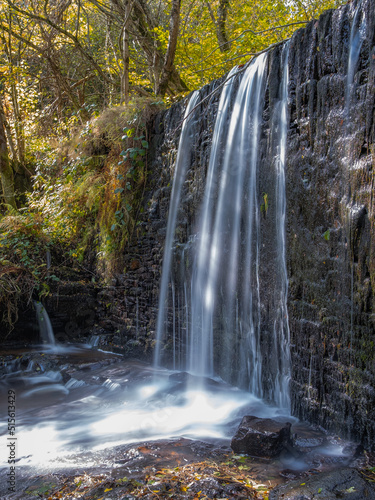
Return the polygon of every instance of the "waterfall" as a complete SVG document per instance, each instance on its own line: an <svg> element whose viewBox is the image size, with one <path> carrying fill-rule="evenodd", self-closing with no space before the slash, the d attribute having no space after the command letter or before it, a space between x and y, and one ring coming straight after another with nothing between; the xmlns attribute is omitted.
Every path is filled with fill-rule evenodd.
<svg viewBox="0 0 375 500"><path fill-rule="evenodd" d="M215 213L217 209L218 181L222 164L223 143L228 133L228 114L231 103L231 98L235 81L233 76L237 69L235 66L228 76L228 80L223 89L219 103L213 138L204 196L199 225L200 231L190 289L190 300L191 308L187 315L190 317L191 331L188 341L187 358L186 365L189 370L200 375L213 375L213 358L212 354L213 336L212 322L213 318L213 311L208 296L213 285L213 269L210 265L211 259L215 259L213 247L213 227L215 219Z"/></svg>
<svg viewBox="0 0 375 500"><path fill-rule="evenodd" d="M277 277L275 291L275 316L273 329L275 358L277 368L272 386L272 392L271 399L277 403L279 407L290 408L289 382L290 378L290 351L289 347L290 337L287 303L288 283L286 263L286 241L285 230L286 208L286 191L285 178L288 120L288 87L289 79L288 70L289 42L283 47L282 58L282 66L283 70L280 88L280 100L275 107L275 121L274 126L276 134L276 146L277 150L276 159L276 191L275 195L276 203L276 250L277 254L276 273Z"/></svg>
<svg viewBox="0 0 375 500"><path fill-rule="evenodd" d="M346 196L349 200L352 188L351 179L351 165L354 160L353 156L351 134L355 133L356 129L356 125L353 126L351 119L351 102L355 87L354 82L354 76L356 71L362 45L365 38L367 25L366 21L365 12L362 8L362 0L360 0L355 9L351 27L349 47L345 96L345 118L344 122L346 139L345 152L347 167L346 174L348 190ZM350 363L352 363L352 359L353 339L354 335L353 331L354 325L354 264L353 257L350 263L351 267L351 280L350 287L351 291L350 298L351 303L350 310L350 336L349 340L351 348L350 353ZM346 205L347 214L346 217L346 231L350 235L353 219L356 214L357 206Z"/></svg>
<svg viewBox="0 0 375 500"><path fill-rule="evenodd" d="M159 366L161 354L160 350L165 328L165 323L168 317L166 319L168 293L173 252L173 244L177 218L183 184L185 180L187 170L190 164L192 143L192 137L194 133L194 114L193 110L199 98L199 91L192 94L185 112L181 133L175 169L168 219L166 238L165 242L160 290L156 337L156 343L154 355L154 363Z"/></svg>
<svg viewBox="0 0 375 500"><path fill-rule="evenodd" d="M236 94L228 124L226 118L233 84L229 83L224 90L219 108L221 112L216 123L210 162L206 197L203 207L202 225L196 259L197 263L195 275L200 275L192 282L192 327L189 369L196 373L210 375L214 369L226 380L237 378L236 382L243 386L243 381L250 391L258 395L262 395L261 385L259 291L258 263L259 259L259 211L257 203L257 167L261 112L263 111L265 83L264 78L267 56L263 54L252 62L244 73ZM214 341L221 345L215 368L212 353ZM212 180L221 179L217 187Z"/></svg>
<svg viewBox="0 0 375 500"><path fill-rule="evenodd" d="M34 307L35 305L37 319L39 326L40 336L43 342L44 343L55 347L56 343L53 330L50 319L46 310L42 303L38 301L34 301Z"/></svg>
<svg viewBox="0 0 375 500"><path fill-rule="evenodd" d="M362 44L365 38L366 30L366 20L364 11L360 10L363 2L359 1L356 7L354 14L351 30L349 46L349 51L347 73L347 77L345 99L345 107L346 123L348 128L350 118L350 103L352 92L352 87L354 80L354 76ZM362 13L362 18L360 21L360 16Z"/></svg>
<svg viewBox="0 0 375 500"><path fill-rule="evenodd" d="M220 375L223 379L249 391L259 397L267 397L281 407L290 408L289 390L290 366L287 297L288 285L285 254L285 213L286 209L285 180L286 146L288 122L288 43L283 50L279 99L272 120L275 129L272 151L274 158L275 195L277 215L272 237L275 250L275 276L273 332L263 332L261 326L261 221L258 170L265 167L260 162L259 153L267 78L268 54L263 54L253 60L237 79L239 68L234 68L228 75L220 96L213 136L204 192L197 218L197 231L179 251L173 243L180 192L188 166L191 126L188 122L182 132L173 188L164 254L157 328L156 364L160 364L163 339L168 334L170 338L165 345L172 351L170 356L175 369L183 369L200 376ZM265 358L272 356L272 372L264 374ZM171 309L169 325L166 320L167 308ZM265 344L270 346L271 352L265 352ZM186 113L194 103L192 98ZM265 379L267 388L264 393Z"/></svg>

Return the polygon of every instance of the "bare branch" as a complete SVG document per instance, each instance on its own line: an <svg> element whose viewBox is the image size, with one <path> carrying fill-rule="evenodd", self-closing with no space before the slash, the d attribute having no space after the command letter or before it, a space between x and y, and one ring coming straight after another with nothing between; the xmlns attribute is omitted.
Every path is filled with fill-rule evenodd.
<svg viewBox="0 0 375 500"><path fill-rule="evenodd" d="M100 11L108 17L117 22L118 22L119 18L110 10L108 9L101 3L96 0L89 0L90 2L91 3L97 7Z"/></svg>
<svg viewBox="0 0 375 500"><path fill-rule="evenodd" d="M180 20L180 10L181 0L172 0L172 7L170 19L170 24L168 45L163 66L162 73L160 80L159 85L156 92L157 95L164 95L166 91L169 81L171 77L177 44Z"/></svg>
<svg viewBox="0 0 375 500"><path fill-rule="evenodd" d="M11 0L7 0L8 5L21 15L25 17L31 18L38 21L46 24L50 26L56 30L60 33L64 35L73 42L75 46L79 51L90 63L95 69L102 78L104 80L108 82L112 83L110 78L106 75L103 72L98 64L93 58L82 46L77 37L61 27L57 24L53 22L50 18L37 15L30 12L22 10L15 5Z"/></svg>
<svg viewBox="0 0 375 500"><path fill-rule="evenodd" d="M216 26L217 22L212 9L210 3L206 0L206 2L205 2L210 15L212 21L215 26Z"/></svg>

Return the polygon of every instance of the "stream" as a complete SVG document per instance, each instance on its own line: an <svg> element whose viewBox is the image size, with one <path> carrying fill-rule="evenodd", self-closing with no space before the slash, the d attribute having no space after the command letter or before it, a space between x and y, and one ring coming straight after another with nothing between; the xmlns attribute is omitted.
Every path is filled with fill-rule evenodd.
<svg viewBox="0 0 375 500"><path fill-rule="evenodd" d="M299 446L306 447L304 459L287 458L271 462L263 459L253 459L259 482L274 485L307 471L324 470L348 463L347 444L321 431L300 423L296 419L245 391L228 385L218 378L203 378L179 371L156 368L146 363L86 346L51 346L41 345L32 350L0 351L1 366L0 377L1 404L0 408L1 466L0 478L4 478L9 469L7 444L11 438L16 441L15 460L19 487L23 487L32 478L42 473L46 475L63 471L67 474L81 470L106 470L127 467L126 475L139 474L148 467L175 466L218 456L222 459L231 454L230 442L244 414L280 420L280 428L287 421L292 422ZM15 435L10 438L7 423L8 406L7 397L10 393L15 395ZM6 480L1 480L0 495L6 493Z"/></svg>
<svg viewBox="0 0 375 500"><path fill-rule="evenodd" d="M248 393L228 385L218 379L203 379L181 372L158 369L136 360L124 360L121 356L80 347L62 347L21 353L14 359L6 362L0 382L1 397L1 435L6 434L7 394L9 389L16 393L16 417L19 465L29 464L36 465L52 459L62 461L68 453L103 449L111 446L151 439L182 437L197 439L203 438L219 444L228 444L243 415L250 411L258 416L274 417L279 415L279 410L266 404Z"/></svg>

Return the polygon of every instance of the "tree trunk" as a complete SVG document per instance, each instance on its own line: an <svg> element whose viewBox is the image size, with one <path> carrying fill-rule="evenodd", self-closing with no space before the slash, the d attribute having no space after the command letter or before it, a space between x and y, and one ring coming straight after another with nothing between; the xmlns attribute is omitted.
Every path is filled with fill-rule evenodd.
<svg viewBox="0 0 375 500"><path fill-rule="evenodd" d="M122 48L123 52L122 56L123 60L123 72L121 76L121 102L127 104L129 101L129 64L130 60L129 45L129 36L128 25L130 16L130 12L131 6L128 0L125 5L125 19L123 29L123 40L122 38L123 46Z"/></svg>
<svg viewBox="0 0 375 500"><path fill-rule="evenodd" d="M220 0L218 9L217 14L218 12L218 17L217 21L216 28L217 37L221 53L222 52L226 52L230 50L230 44L227 37L226 28L227 8L229 4L229 0Z"/></svg>
<svg viewBox="0 0 375 500"><path fill-rule="evenodd" d="M169 38L168 45L165 57L160 80L156 93L158 95L164 96L166 92L169 82L171 78L174 67L174 60L176 51L178 36L180 20L180 10L181 0L172 0L172 5L170 23Z"/></svg>
<svg viewBox="0 0 375 500"><path fill-rule="evenodd" d="M219 0L219 4L217 14L217 19L216 19L213 11L209 2L210 1L206 1L206 5L213 23L215 26L216 34L218 42L218 47L222 53L229 51L231 46L229 41L227 37L226 28L227 8L229 4L229 0Z"/></svg>
<svg viewBox="0 0 375 500"><path fill-rule="evenodd" d="M25 165L25 147L24 130L22 117L19 105L18 92L15 84L11 84L11 92L12 102L14 117L14 126L16 142L17 150L17 155L18 165ZM17 172L20 167L16 167Z"/></svg>
<svg viewBox="0 0 375 500"><path fill-rule="evenodd" d="M3 195L4 200L6 204L16 208L15 196L14 189L14 180L13 171L10 164L9 160L6 136L5 131L5 119L2 102L0 100L0 173Z"/></svg>

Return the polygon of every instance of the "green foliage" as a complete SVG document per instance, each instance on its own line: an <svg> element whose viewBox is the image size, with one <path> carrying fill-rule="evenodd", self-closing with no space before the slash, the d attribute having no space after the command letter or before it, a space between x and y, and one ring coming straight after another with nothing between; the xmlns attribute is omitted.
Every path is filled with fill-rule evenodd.
<svg viewBox="0 0 375 500"><path fill-rule="evenodd" d="M154 112L160 109L160 102L156 103L149 99L138 99L129 103L123 115L123 125L121 129L121 136L118 135L104 164L103 173L106 182L98 211L96 227L98 231L97 244L99 266L103 276L110 278L113 272L122 269L122 254L136 227L138 217L141 207L147 175L147 156L148 142L146 136L146 124Z"/></svg>
<svg viewBox="0 0 375 500"><path fill-rule="evenodd" d="M280 0L260 2L249 2L245 0L240 0L235 3L229 2L226 26L227 37L230 42L228 51L221 51L215 34L216 28L206 3L184 4L182 17L184 21L181 27L176 57L176 65L182 77L191 89L195 89L207 83L229 71L236 64L244 64L256 53L274 44L290 37L297 28L304 27L303 23L318 17L323 11L343 4L343 0L315 0L311 1L297 0L292 0L288 3ZM219 1L210 2L211 10L215 17L218 10Z"/></svg>
<svg viewBox="0 0 375 500"><path fill-rule="evenodd" d="M263 193L263 203L261 205L261 212L264 212L265 215L267 215L268 209L268 193Z"/></svg>
<svg viewBox="0 0 375 500"><path fill-rule="evenodd" d="M141 206L147 174L147 158L148 142L146 136L146 124L154 112L160 109L160 104L148 99L137 99L125 107L115 107L94 118L77 131L75 137L56 147L46 147L40 150L33 181L33 189L27 195L27 207L19 211L9 212L0 219L0 260L2 264L0 275L0 310L5 311L4 320L10 327L17 318L18 303L21 297L43 296L49 293L51 283L58 279L60 262L75 268L84 263L87 253L96 255L96 265L104 279L110 279L113 272L122 268L123 252L134 231ZM48 270L46 264L47 251L53 255L54 268Z"/></svg>
<svg viewBox="0 0 375 500"><path fill-rule="evenodd" d="M10 329L18 316L18 302L23 298L38 294L40 298L48 292L51 281L58 280L57 276L47 269L46 260L47 252L52 249L52 242L46 231L46 226L38 215L25 210L21 213L12 213L2 217L0 221L0 309L4 312L3 321Z"/></svg>
<svg viewBox="0 0 375 500"><path fill-rule="evenodd" d="M27 154L33 155L41 138L52 135L58 139L71 134L72 128L83 124L107 107L119 104L121 99L121 77L125 68L120 41L123 33L123 2L110 1L105 5L89 0L82 1L78 6L69 2L59 6L53 2L36 0L32 5L16 1L0 0L3 15L0 21L0 27L7 37L0 38L0 82L15 143L23 139ZM288 37L299 27L298 22L305 22L317 17L322 11L343 4L343 0L304 0L252 2L240 0L235 3L229 1L224 25L228 46L222 48L217 37L217 25L221 0L209 2L181 2L180 25L174 66L179 77L189 90L193 90L224 74L234 65L245 63L257 52ZM160 66L168 46L171 2L150 0L142 4L146 21L130 19L130 60L129 75L131 96L153 94L160 71ZM168 92L167 101L172 101L182 92L176 77ZM144 30L142 40L136 26Z"/></svg>

